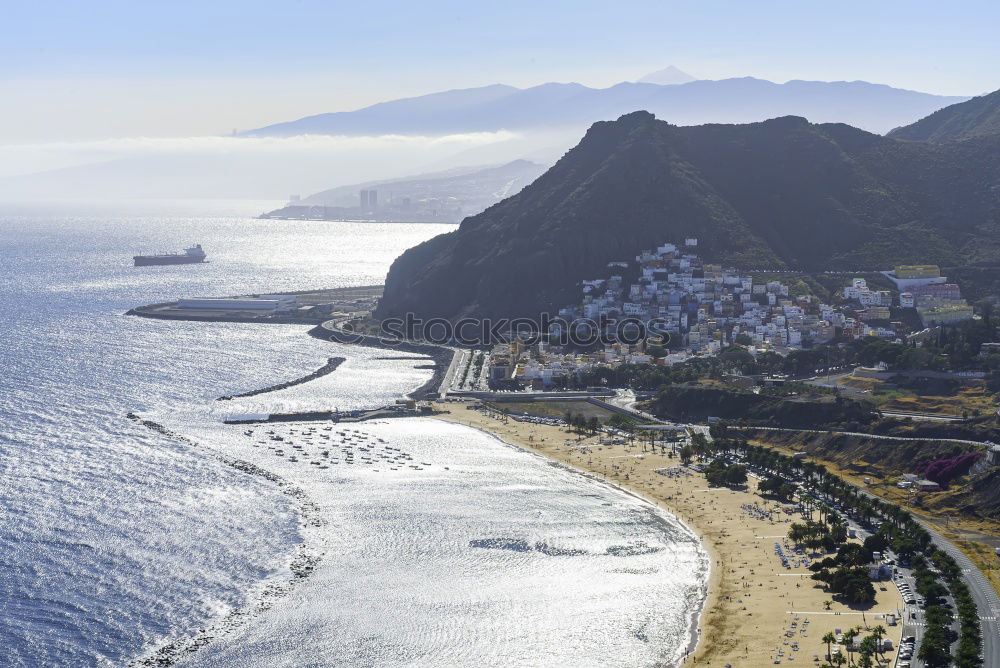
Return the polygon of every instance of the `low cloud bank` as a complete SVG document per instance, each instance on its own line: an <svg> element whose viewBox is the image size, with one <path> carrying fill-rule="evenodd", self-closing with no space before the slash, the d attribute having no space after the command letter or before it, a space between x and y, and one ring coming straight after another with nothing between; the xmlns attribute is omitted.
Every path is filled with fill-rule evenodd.
<svg viewBox="0 0 1000 668"><path fill-rule="evenodd" d="M379 136L300 136L285 138L226 137L124 138L90 141L0 146L0 196L25 198L118 197L217 197L282 198L292 193L305 194L341 184L394 177L465 163L470 155L485 161L518 153L525 138L515 132L499 131L430 136L385 135Z"/></svg>

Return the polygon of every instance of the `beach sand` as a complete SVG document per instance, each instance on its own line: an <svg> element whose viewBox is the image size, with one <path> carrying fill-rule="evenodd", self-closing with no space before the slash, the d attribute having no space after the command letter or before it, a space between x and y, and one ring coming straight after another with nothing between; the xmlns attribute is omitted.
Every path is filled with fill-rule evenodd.
<svg viewBox="0 0 1000 668"><path fill-rule="evenodd" d="M898 615L904 603L892 582L875 583L877 602L863 611L834 601L821 584L808 578L811 572L801 564L786 569L775 552L776 541L788 555L784 543L790 524L803 518L784 513L778 504L755 494L756 482L752 477L746 490L708 487L703 475L685 468L682 475L664 476L654 470L680 466L680 460L639 445L601 445L597 437L582 439L560 427L510 421L503 422L461 403L437 403L435 417L486 431L509 443L540 454L600 478L653 502L682 519L700 536L712 560L709 590L699 624L697 647L682 665L745 667L783 665L813 666L822 664L828 649L821 639L829 631L883 625L896 648L902 635L902 625L888 626L884 617L887 612ZM770 519L747 507L771 510ZM894 651L885 655L892 666Z"/></svg>

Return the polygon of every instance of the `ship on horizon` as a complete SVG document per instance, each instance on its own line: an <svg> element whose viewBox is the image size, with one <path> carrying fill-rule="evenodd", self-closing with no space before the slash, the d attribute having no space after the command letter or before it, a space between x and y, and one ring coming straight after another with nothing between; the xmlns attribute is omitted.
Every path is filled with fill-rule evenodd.
<svg viewBox="0 0 1000 668"><path fill-rule="evenodd" d="M205 262L206 255L200 244L196 244L180 253L168 253L152 255L137 255L133 257L134 262L134 266L169 265L199 263Z"/></svg>

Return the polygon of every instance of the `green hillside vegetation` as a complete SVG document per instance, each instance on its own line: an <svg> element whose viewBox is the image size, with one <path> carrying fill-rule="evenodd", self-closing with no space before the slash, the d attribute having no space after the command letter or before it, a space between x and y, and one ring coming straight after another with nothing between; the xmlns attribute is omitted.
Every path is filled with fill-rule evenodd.
<svg viewBox="0 0 1000 668"><path fill-rule="evenodd" d="M798 428L814 428L818 425L843 425L856 428L876 420L877 416L871 404L826 393L778 396L741 390L716 384L687 383L666 387L646 408L658 417L681 421L705 421L709 416L730 420L739 420L741 424L752 424Z"/></svg>
<svg viewBox="0 0 1000 668"><path fill-rule="evenodd" d="M910 125L891 131L888 136L901 139L935 142L959 141L1000 134L1000 90L990 94L973 98L967 101L943 108Z"/></svg>

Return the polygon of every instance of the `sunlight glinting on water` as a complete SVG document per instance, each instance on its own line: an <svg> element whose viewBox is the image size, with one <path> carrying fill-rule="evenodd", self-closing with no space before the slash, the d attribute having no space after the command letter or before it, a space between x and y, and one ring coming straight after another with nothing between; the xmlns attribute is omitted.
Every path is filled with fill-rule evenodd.
<svg viewBox="0 0 1000 668"><path fill-rule="evenodd" d="M451 665L476 661L484 665L635 665L674 660L688 641L688 626L704 581L705 557L690 533L648 505L471 430L430 420L408 420L360 426L354 464L311 464L322 456L312 444L309 460L277 454L221 419L231 413L366 407L391 402L430 377L420 361L379 359L381 351L330 344L306 336L307 327L165 322L123 316L129 307L187 296L216 296L378 283L401 250L452 227L252 220L272 203L127 203L119 205L9 206L0 211L0 302L8 316L1 320L0 471L0 640L6 665L117 665L208 628L215 639L187 660L200 665L327 665ZM134 252L177 249L202 242L211 260L206 265L136 269L129 265ZM310 383L229 402L214 399L296 378L315 370L333 355L348 358L335 372ZM362 464L361 438L408 453L421 469ZM303 523L302 500L265 478L245 474L226 463L235 459L252 462L303 491L318 514ZM322 559L316 571L278 598L264 593L289 581L292 560L306 553ZM187 440L168 437L128 420L128 411L163 424ZM252 611L265 600L269 609L230 625L233 611Z"/></svg>

